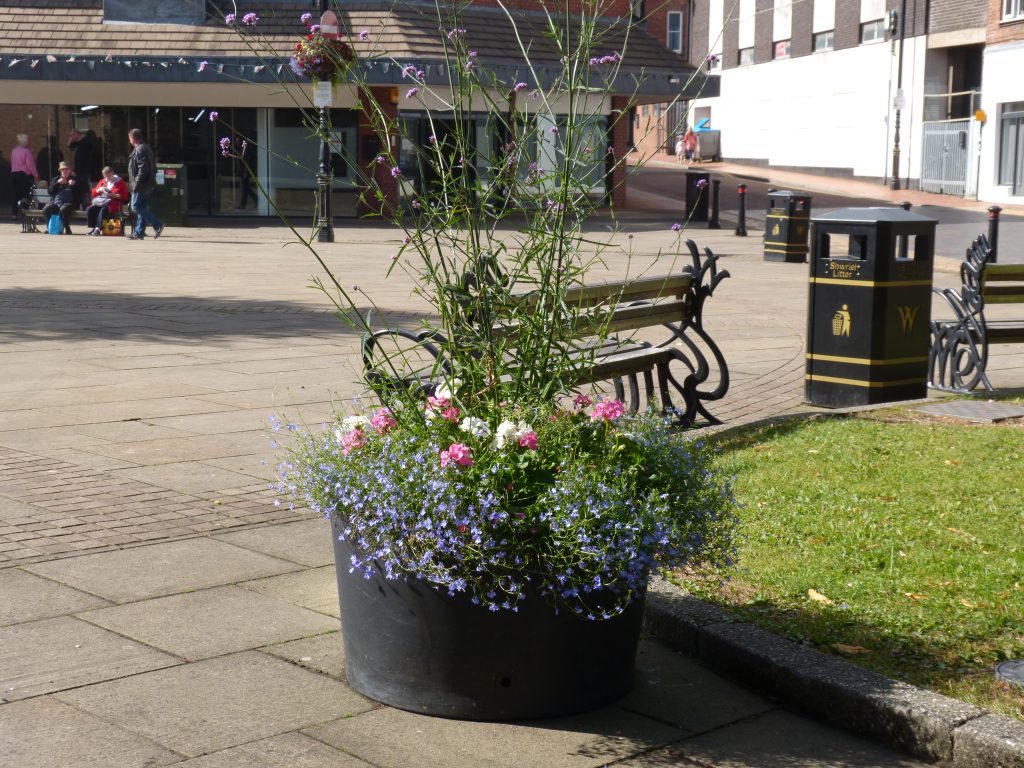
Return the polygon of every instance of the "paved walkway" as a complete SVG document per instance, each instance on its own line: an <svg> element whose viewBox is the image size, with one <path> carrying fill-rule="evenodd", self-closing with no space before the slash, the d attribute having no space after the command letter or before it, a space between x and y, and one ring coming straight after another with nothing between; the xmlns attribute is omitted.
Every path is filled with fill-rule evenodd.
<svg viewBox="0 0 1024 768"><path fill-rule="evenodd" d="M0 752L12 768L182 765L191 768L260 768L478 766L914 766L913 760L794 715L652 642L642 648L637 689L618 705L577 717L512 725L454 722L406 714L368 702L345 684L328 529L322 520L275 506L266 486L277 460L265 424L274 411L317 424L331 412L333 402L358 394L356 337L332 315L323 295L306 287L316 263L277 226L172 228L158 241L24 235L8 224L0 232L0 532ZM759 238L695 229L689 235L722 256L721 265L733 274L707 306L708 324L730 363L734 386L715 412L729 424L801 409L806 266L762 262ZM401 238L385 228L357 225L338 228L338 242L322 250L347 285L358 285L392 322L412 321L421 307L405 280L383 277ZM608 270L669 269L676 240L662 215L627 216L621 252L608 255Z"/></svg>

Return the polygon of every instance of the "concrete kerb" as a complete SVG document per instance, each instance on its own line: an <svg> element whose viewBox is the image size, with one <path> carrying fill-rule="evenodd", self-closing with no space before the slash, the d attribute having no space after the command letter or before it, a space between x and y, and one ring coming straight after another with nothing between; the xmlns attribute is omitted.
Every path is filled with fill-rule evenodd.
<svg viewBox="0 0 1024 768"><path fill-rule="evenodd" d="M644 631L670 648L697 659L711 669L767 693L790 706L839 727L864 735L924 760L946 762L954 768L1024 768L1024 722L996 715L976 706L888 678L844 660L779 637L700 600L661 577L649 584L644 621ZM835 418L880 408L924 403L930 400L916 400L781 416L714 430L716 437L768 425L809 418Z"/></svg>

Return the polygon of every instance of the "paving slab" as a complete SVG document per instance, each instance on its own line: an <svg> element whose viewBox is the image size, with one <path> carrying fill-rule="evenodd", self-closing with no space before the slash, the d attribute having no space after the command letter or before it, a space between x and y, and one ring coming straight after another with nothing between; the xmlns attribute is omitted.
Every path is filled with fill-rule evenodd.
<svg viewBox="0 0 1024 768"><path fill-rule="evenodd" d="M344 664L344 645L340 632L335 632L275 645L265 646L262 651L286 660L298 666L318 672L339 680L346 680Z"/></svg>
<svg viewBox="0 0 1024 768"><path fill-rule="evenodd" d="M145 738L116 727L50 697L41 697L29 701L17 702L0 707L0 754L5 765L11 768L149 768L180 763L181 756L163 748Z"/></svg>
<svg viewBox="0 0 1024 768"><path fill-rule="evenodd" d="M242 583L239 585L276 599L304 607L322 614L339 618L340 612L335 567L331 565Z"/></svg>
<svg viewBox="0 0 1024 768"><path fill-rule="evenodd" d="M933 765L899 755L873 743L815 723L782 711L774 711L707 734L675 743L670 747L618 764L622 768L664 768L681 765L710 766L717 768L922 768Z"/></svg>
<svg viewBox="0 0 1024 768"><path fill-rule="evenodd" d="M344 684L258 652L245 652L59 693L57 698L114 725L136 733L190 758L341 718L349 718L376 707Z"/></svg>
<svg viewBox="0 0 1024 768"><path fill-rule="evenodd" d="M179 768L373 768L370 764L301 734L289 733L221 751L213 754L184 761L179 764Z"/></svg>
<svg viewBox="0 0 1024 768"><path fill-rule="evenodd" d="M332 618L234 586L225 586L79 613L79 618L191 661L338 630L338 622Z"/></svg>
<svg viewBox="0 0 1024 768"><path fill-rule="evenodd" d="M292 571L298 567L294 564L207 538L197 538L69 558L25 566L27 570L118 603L129 602Z"/></svg>
<svg viewBox="0 0 1024 768"><path fill-rule="evenodd" d="M383 768L538 768L596 768L674 741L683 732L673 727L612 706L589 713L568 717L516 723L487 723L436 718L385 708L304 730L308 735Z"/></svg>
<svg viewBox="0 0 1024 768"><path fill-rule="evenodd" d="M110 605L107 600L71 588L16 568L0 569L0 626L31 621L78 612Z"/></svg>
<svg viewBox="0 0 1024 768"><path fill-rule="evenodd" d="M153 439L140 435L114 443L90 448L93 453L131 462L136 465L153 465L170 464L235 456L250 456L255 450L270 449L270 439L257 431L239 431L222 435L206 434L191 434L180 430L169 436L152 435Z"/></svg>
<svg viewBox="0 0 1024 768"><path fill-rule="evenodd" d="M0 628L0 701L13 701L178 664L180 660L72 617L58 617Z"/></svg>
<svg viewBox="0 0 1024 768"><path fill-rule="evenodd" d="M699 733L715 729L776 708L774 704L722 678L696 662L671 651L664 646L650 641L642 641L638 650L636 679L633 690L618 703L620 707L673 725L691 733Z"/></svg>
<svg viewBox="0 0 1024 768"><path fill-rule="evenodd" d="M117 470L112 470L111 475L125 477L183 493L201 493L207 491L218 490L251 484L253 477L194 461L179 461L179 462Z"/></svg>
<svg viewBox="0 0 1024 768"><path fill-rule="evenodd" d="M229 533L218 534L213 538L241 547L311 567L333 565L334 561L331 525L325 518L320 518Z"/></svg>

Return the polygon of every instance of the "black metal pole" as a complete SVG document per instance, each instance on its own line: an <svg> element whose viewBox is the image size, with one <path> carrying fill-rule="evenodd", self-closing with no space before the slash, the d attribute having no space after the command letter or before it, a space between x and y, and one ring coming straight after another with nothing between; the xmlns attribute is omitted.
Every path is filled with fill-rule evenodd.
<svg viewBox="0 0 1024 768"><path fill-rule="evenodd" d="M319 171L317 175L317 199L315 227L317 231L317 238L319 242L334 242L334 236L332 210L332 174L330 144L328 139L329 123L329 116L327 107L321 106L319 110L319 130L321 135L320 158Z"/></svg>
<svg viewBox="0 0 1024 768"><path fill-rule="evenodd" d="M995 205L988 208L988 214L989 226L988 237L990 249L989 262L994 263L997 261L997 257L999 225L999 218L1002 207Z"/></svg>
<svg viewBox="0 0 1024 768"><path fill-rule="evenodd" d="M901 5L899 13L899 36L898 51L896 105L894 139L892 161L891 190L900 190L900 133L902 89L902 78L905 32L906 6L906 0L901 0Z"/></svg>
<svg viewBox="0 0 1024 768"><path fill-rule="evenodd" d="M318 242L334 242L332 206L333 171L332 167L329 137L330 124L328 108L322 105L319 109L319 130L321 141L319 171L317 175L317 197L315 226ZM329 0L319 0L319 8L321 16L328 11Z"/></svg>
<svg viewBox="0 0 1024 768"><path fill-rule="evenodd" d="M737 189L738 191L738 220L735 232L736 236L747 236L747 231L745 223L746 207L746 198L747 184L739 184Z"/></svg>
<svg viewBox="0 0 1024 768"><path fill-rule="evenodd" d="M711 181L713 186L712 191L712 202L711 214L708 225L709 229L721 229L719 218L719 189L721 182L718 178Z"/></svg>

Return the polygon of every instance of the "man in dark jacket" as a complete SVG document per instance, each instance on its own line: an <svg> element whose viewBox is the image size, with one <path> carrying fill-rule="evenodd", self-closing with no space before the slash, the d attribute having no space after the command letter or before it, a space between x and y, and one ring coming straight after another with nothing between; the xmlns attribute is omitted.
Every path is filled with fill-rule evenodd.
<svg viewBox="0 0 1024 768"><path fill-rule="evenodd" d="M83 134L78 129L72 129L69 134L68 146L72 153L72 164L78 177L86 186L90 187L98 181L98 175L95 168L95 157L96 151L95 138L90 130Z"/></svg>
<svg viewBox="0 0 1024 768"><path fill-rule="evenodd" d="M52 214L59 213L63 223L63 232L68 235L72 234L69 224L72 211L80 209L82 203L83 195L88 191L88 187L78 177L74 175L72 166L65 162L61 162L58 167L59 171L58 175L53 179L49 188L50 202L43 208L42 213L46 222Z"/></svg>
<svg viewBox="0 0 1024 768"><path fill-rule="evenodd" d="M149 145L145 143L141 129L134 128L129 131L129 139L133 147L128 164L128 179L131 192L131 207L135 214L135 227L130 239L137 240L144 239L147 223L154 228L154 238L159 238L164 229L164 225L149 208L149 200L156 185L156 169L155 154Z"/></svg>

